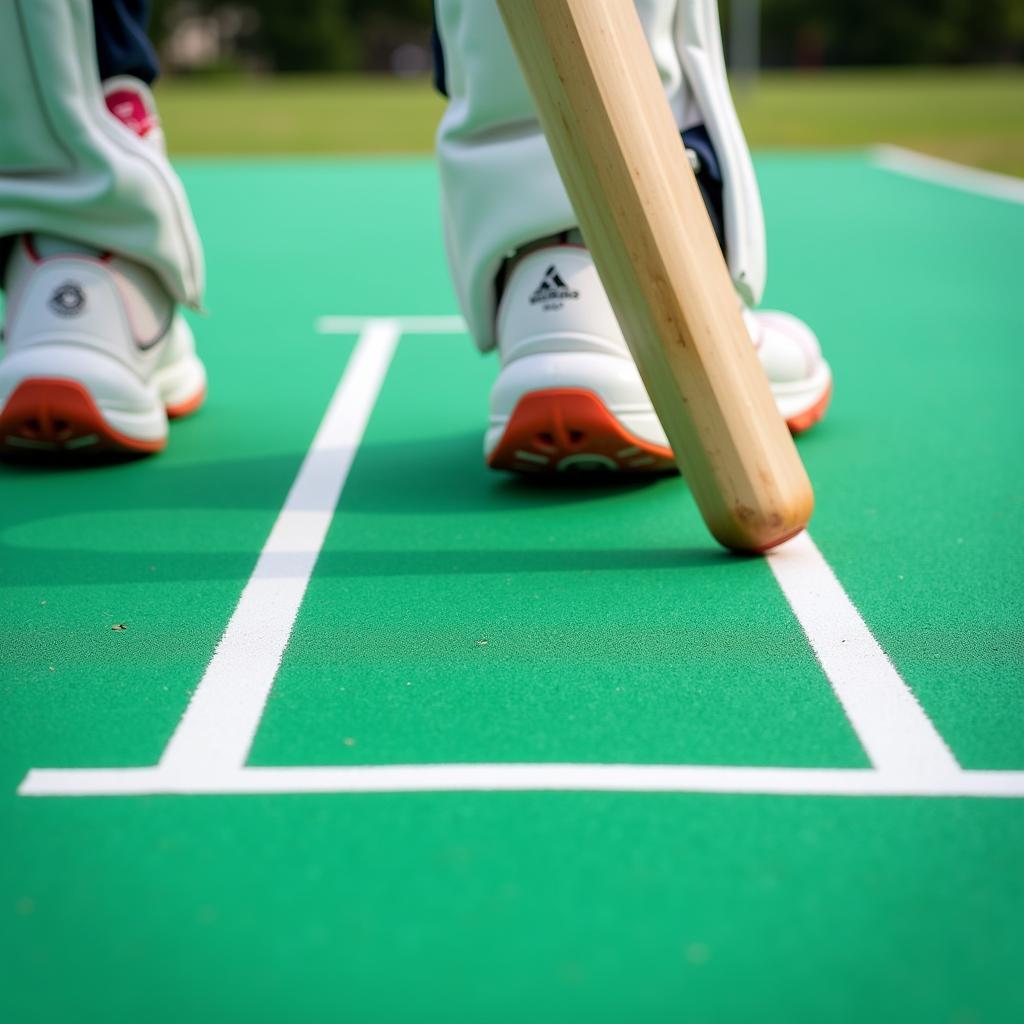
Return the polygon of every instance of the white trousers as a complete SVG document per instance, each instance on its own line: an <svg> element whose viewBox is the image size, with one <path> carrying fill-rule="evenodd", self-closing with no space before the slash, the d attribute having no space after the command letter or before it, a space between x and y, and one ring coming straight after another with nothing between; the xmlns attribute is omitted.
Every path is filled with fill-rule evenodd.
<svg viewBox="0 0 1024 1024"><path fill-rule="evenodd" d="M91 0L0 0L0 239L23 233L42 233L66 237L100 249L117 252L153 269L176 300L196 307L201 301L204 279L203 253L181 182L163 155L122 125L105 107L96 59Z"/></svg>
<svg viewBox="0 0 1024 1024"><path fill-rule="evenodd" d="M503 262L516 248L575 227L575 219L494 0L436 0L438 27L445 56L449 104L439 129L437 142L447 254L456 291L473 336L482 349L493 347L497 279ZM636 0L636 5L679 129L705 124L722 169L725 242L731 273L739 294L751 307L760 301L766 277L765 233L760 197L748 149L728 90L716 0Z"/></svg>
<svg viewBox="0 0 1024 1024"><path fill-rule="evenodd" d="M200 304L204 280L202 251L184 190L166 158L115 120L105 108L96 63L90 0L4 0L0 5L0 238L27 232L55 234L123 254L153 269L176 300L192 305ZM444 49L450 102L439 131L438 148L447 249L456 290L474 336L483 349L494 345L495 282L503 260L520 246L574 227L574 218L493 0L437 0L438 23ZM724 178L725 236L731 271L739 293L751 306L760 300L765 278L764 226L758 191L748 151L727 89L716 0L635 0L679 127L705 123L717 153Z"/></svg>

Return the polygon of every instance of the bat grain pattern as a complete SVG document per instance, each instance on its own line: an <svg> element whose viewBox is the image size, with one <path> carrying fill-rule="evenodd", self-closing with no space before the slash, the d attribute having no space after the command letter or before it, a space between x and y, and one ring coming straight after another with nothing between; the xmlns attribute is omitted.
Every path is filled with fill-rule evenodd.
<svg viewBox="0 0 1024 1024"><path fill-rule="evenodd" d="M813 490L742 320L740 305L632 0L497 0L580 227L647 390L708 528L723 546L740 552L764 552L804 530L813 510Z"/></svg>

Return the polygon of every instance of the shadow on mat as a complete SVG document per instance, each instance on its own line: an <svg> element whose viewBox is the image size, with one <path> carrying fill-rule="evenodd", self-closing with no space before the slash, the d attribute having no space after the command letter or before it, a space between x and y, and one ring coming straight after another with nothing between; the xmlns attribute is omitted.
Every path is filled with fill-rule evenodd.
<svg viewBox="0 0 1024 1024"><path fill-rule="evenodd" d="M302 455L217 462L176 462L173 446L168 454L154 459L104 463L90 468L24 464L4 465L0 477L18 483L21 496L0 511L0 583L40 586L93 580L105 583L245 579L298 470ZM340 501L335 528L344 528L344 516L400 517L502 514L605 502L664 486L685 493L679 479L650 477L631 479L610 474L584 474L552 480L490 472L483 466L478 431L414 441L363 444ZM437 548L435 535L416 548L415 525L394 523L410 544L407 550L324 550L315 569L318 576L351 577L666 569L737 563L712 543L690 549L665 547L663 535L649 547L611 548ZM60 519L64 529L79 515L81 546L71 548L16 540L18 526ZM259 513L251 537L230 529L231 520L209 520L210 512ZM270 572L283 577L292 573L295 564L284 554ZM224 543L203 536L204 524L215 523ZM172 534L160 512L177 513Z"/></svg>
<svg viewBox="0 0 1024 1024"><path fill-rule="evenodd" d="M346 491L341 504L345 511L405 515L505 512L518 509L550 508L611 499L645 490L671 477L650 475L629 477L611 472L576 472L557 476L523 475L491 471L484 465L480 433L475 431L440 438L364 445L360 455L358 486Z"/></svg>

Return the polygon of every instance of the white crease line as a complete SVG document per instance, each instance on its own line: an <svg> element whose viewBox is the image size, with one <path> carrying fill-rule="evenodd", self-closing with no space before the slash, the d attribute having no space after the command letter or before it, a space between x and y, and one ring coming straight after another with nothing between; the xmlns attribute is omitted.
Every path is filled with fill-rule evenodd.
<svg viewBox="0 0 1024 1024"><path fill-rule="evenodd" d="M882 772L905 778L944 778L962 771L953 755L868 628L831 569L806 532L767 556L770 566L848 718L873 765Z"/></svg>
<svg viewBox="0 0 1024 1024"><path fill-rule="evenodd" d="M112 785L111 779L137 780L166 792L250 791L249 786L288 785L373 789L390 769L242 769L350 467L402 330L451 330L453 318L322 318L341 328L363 331L311 448L215 654L157 769L37 770L28 774L22 792L31 793L47 779L84 779L86 787ZM890 785L894 779L918 792L959 792L964 772L866 626L809 536L804 535L769 556L769 564L872 763L882 773L858 771L635 766L496 766L495 784L473 781L489 775L478 766L448 766L458 777L450 785L437 775L445 766L403 766L400 788L642 788L733 792L844 792ZM1012 785L1013 773L990 773ZM413 776L425 772L422 786Z"/></svg>
<svg viewBox="0 0 1024 1024"><path fill-rule="evenodd" d="M467 330L466 321L460 316L411 316L380 318L349 316L320 316L315 323L316 332L324 334L359 334L366 324L384 319L397 324L402 334L464 334Z"/></svg>
<svg viewBox="0 0 1024 1024"><path fill-rule="evenodd" d="M393 320L371 320L366 323L314 439L214 655L160 761L161 770L201 778L218 775L244 765L339 498L400 337L400 326Z"/></svg>
<svg viewBox="0 0 1024 1024"><path fill-rule="evenodd" d="M1018 204L1024 203L1024 179L982 170L895 146L881 145L872 149L871 153L874 163L883 169L897 174L967 192Z"/></svg>
<svg viewBox="0 0 1024 1024"><path fill-rule="evenodd" d="M212 794L223 795L307 793L371 793L553 791L701 793L849 797L965 797L1024 798L1024 771L962 771L950 776L919 777L862 769L810 769L710 766L546 763L538 764L434 764L346 767L255 767L203 774L191 772L176 773L164 768L106 769L34 769L18 789L26 797L180 795Z"/></svg>

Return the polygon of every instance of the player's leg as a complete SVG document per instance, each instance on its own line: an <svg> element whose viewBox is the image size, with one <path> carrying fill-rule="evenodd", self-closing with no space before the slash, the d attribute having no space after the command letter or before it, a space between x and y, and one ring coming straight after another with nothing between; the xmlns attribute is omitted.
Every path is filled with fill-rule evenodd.
<svg viewBox="0 0 1024 1024"><path fill-rule="evenodd" d="M0 450L25 452L39 449L156 451L166 443L167 415L184 415L200 405L205 391L205 374L178 306L200 304L204 275L201 248L181 184L167 161L147 80L156 72L151 50L144 46L144 0L96 0L95 12L90 0L14 0L0 7L0 225L6 316L0 374Z"/></svg>
<svg viewBox="0 0 1024 1024"><path fill-rule="evenodd" d="M158 58L148 34L151 0L92 0L98 69L101 80L106 81L119 77L130 77L151 87L159 72Z"/></svg>
<svg viewBox="0 0 1024 1024"><path fill-rule="evenodd" d="M496 467L529 470L596 465L641 470L670 468L671 454L581 238L495 6L466 0L439 0L436 6L450 103L439 132L438 146L447 247L455 285L473 335L484 350L497 346L503 367L491 397L491 421L484 447L489 461ZM764 231L760 200L748 151L727 90L715 0L638 0L638 9L711 214L718 228L737 290L749 307L759 302L765 278ZM807 426L824 411L831 380L812 331L786 314L747 313L747 321L784 416L796 430Z"/></svg>

